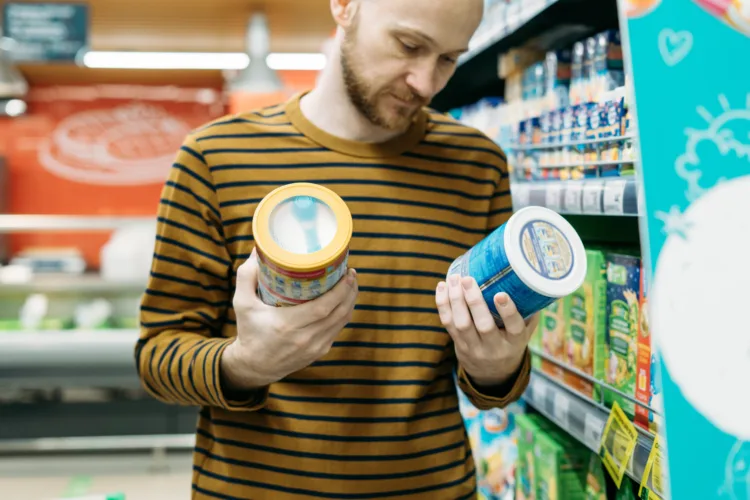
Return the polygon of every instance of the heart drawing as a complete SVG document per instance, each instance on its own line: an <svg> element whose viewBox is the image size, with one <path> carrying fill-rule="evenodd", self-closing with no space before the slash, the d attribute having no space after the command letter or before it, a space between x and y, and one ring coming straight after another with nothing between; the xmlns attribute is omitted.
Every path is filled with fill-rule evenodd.
<svg viewBox="0 0 750 500"><path fill-rule="evenodd" d="M693 44L693 38L692 33L685 31L676 32L669 28L664 28L659 35L659 49L662 57L666 64L670 66L674 66L683 60L691 51Z"/></svg>

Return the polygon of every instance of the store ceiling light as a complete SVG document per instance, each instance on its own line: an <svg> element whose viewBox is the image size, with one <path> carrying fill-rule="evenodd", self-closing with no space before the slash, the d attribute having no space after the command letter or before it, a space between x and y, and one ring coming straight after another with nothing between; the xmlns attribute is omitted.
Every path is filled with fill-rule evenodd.
<svg viewBox="0 0 750 500"><path fill-rule="evenodd" d="M83 55L83 65L90 68L121 69L189 69L212 70L237 70L246 67L250 61L248 55L243 53L175 52L126 52L104 51L90 51Z"/></svg>
<svg viewBox="0 0 750 500"><path fill-rule="evenodd" d="M107 51L89 51L83 55L83 65L89 68L112 69L168 69L178 70L182 69L191 70L241 70L247 68L250 62L249 54L243 53L176 52L129 52ZM269 67L276 70L320 70L325 66L326 60L324 54L314 53L307 54L301 53L270 53L266 60Z"/></svg>

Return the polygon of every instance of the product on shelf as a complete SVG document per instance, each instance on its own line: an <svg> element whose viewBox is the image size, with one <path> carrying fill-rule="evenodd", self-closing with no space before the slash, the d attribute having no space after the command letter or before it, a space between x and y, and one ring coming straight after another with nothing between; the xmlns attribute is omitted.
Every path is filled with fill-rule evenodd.
<svg viewBox="0 0 750 500"><path fill-rule="evenodd" d="M642 265L640 272L641 285L640 290L640 315L638 333L637 369L636 390L636 400L658 410L660 409L660 385L656 368L656 359L652 346L654 342L653 335L649 327L648 296L648 284L646 272ZM635 423L643 428L657 434L660 428L660 415L656 415L644 407L636 406L635 411Z"/></svg>
<svg viewBox="0 0 750 500"><path fill-rule="evenodd" d="M474 407L462 391L458 390L459 408L462 415L472 449L472 453L477 473L478 493L480 497L489 500L502 500L511 498L515 487L515 472L518 455L516 435L516 419L526 411L522 402L516 402L503 409L496 409L481 411Z"/></svg>
<svg viewBox="0 0 750 500"><path fill-rule="evenodd" d="M538 415L520 415L517 422L519 430L518 446L519 460L516 478L516 500L546 499L551 500L584 500L586 475L591 452L581 444Z"/></svg>
<svg viewBox="0 0 750 500"><path fill-rule="evenodd" d="M620 32L617 30L608 30L598 34L593 38L594 42L594 55L591 90L589 97L589 101L596 102L600 101L604 93L608 92L624 85L625 76L623 66L623 59Z"/></svg>
<svg viewBox="0 0 750 500"><path fill-rule="evenodd" d="M633 492L633 484L629 477L624 477L622 483L617 491L615 495L615 500L637 500Z"/></svg>
<svg viewBox="0 0 750 500"><path fill-rule="evenodd" d="M584 102L585 88L586 88L584 76L584 63L586 51L584 42L576 42L573 46L572 50L571 73L571 80L569 101L571 106L575 106Z"/></svg>
<svg viewBox="0 0 750 500"><path fill-rule="evenodd" d="M605 256L602 251L588 249L586 253L587 261L587 275L582 287L565 299L568 324L565 337L566 351L566 364L600 381L605 381L606 358L608 350L606 342L607 332L607 285ZM585 396L600 401L599 387L573 373L565 371L565 383Z"/></svg>
<svg viewBox="0 0 750 500"><path fill-rule="evenodd" d="M547 355L557 360L561 363L565 362L564 350L567 325L565 307L565 299L561 299L554 302L541 311L540 322L541 326L542 352ZM541 366L543 372L559 380L563 380L564 376L564 369L556 364L543 359Z"/></svg>
<svg viewBox="0 0 750 500"><path fill-rule="evenodd" d="M589 467L587 472L585 500L607 500L606 480L601 459L597 454L592 453L589 460Z"/></svg>
<svg viewBox="0 0 750 500"><path fill-rule="evenodd" d="M509 220L453 262L446 275L472 276L483 289L483 295L498 324L502 325L502 320L496 310L493 297L500 292L506 292L516 305L522 317L528 318L557 300L570 294L580 287L584 280L586 271L585 250L578 234L568 221L553 211L542 207L534 206L516 211Z"/></svg>
<svg viewBox="0 0 750 500"><path fill-rule="evenodd" d="M293 183L276 188L261 201L255 211L252 224L256 243L259 268L259 295L266 304L281 306L292 305L311 300L331 289L347 271L348 248L352 233L352 217L346 203L334 192L320 185L309 183Z"/></svg>
<svg viewBox="0 0 750 500"><path fill-rule="evenodd" d="M631 398L635 398L637 351L640 299L640 275L641 263L639 257L623 253L608 253L607 258L607 337L608 353L606 371L606 380L609 385ZM617 394L606 391L607 403L611 405L615 400L630 418L634 417L634 403Z"/></svg>
<svg viewBox="0 0 750 500"><path fill-rule="evenodd" d="M498 499L512 498L512 494L515 488L515 468L518 457L517 443L515 438L516 430L515 420L520 411L520 406L515 404L503 409L494 409L482 412L479 418L481 423L480 427L479 448L476 452L478 476L477 478L479 494L488 499Z"/></svg>

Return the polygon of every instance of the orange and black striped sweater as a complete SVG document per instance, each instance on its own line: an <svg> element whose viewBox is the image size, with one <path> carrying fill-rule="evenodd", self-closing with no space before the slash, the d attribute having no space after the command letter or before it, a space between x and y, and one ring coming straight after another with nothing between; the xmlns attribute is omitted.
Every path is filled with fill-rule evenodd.
<svg viewBox="0 0 750 500"><path fill-rule="evenodd" d="M201 406L193 461L193 499L377 499L382 498L443 499L472 498L475 494L475 468L457 402L456 382L478 408L502 407L519 398L530 380L528 356L516 381L502 398L478 392L456 361L451 339L439 321L433 293L452 261L512 215L506 159L500 148L480 132L426 108L406 134L383 144L358 143L331 136L308 121L300 111L299 95L284 104L215 121L189 135L177 155L159 203L157 237L149 283L141 304L141 335L135 350L139 375L147 392L163 402ZM353 214L354 232L350 248L350 266L358 270L360 293L353 318L323 359L260 392L248 401L231 401L221 388L219 368L221 354L237 333L232 301L236 271L253 249L252 216L259 201L276 186L299 181L316 182L339 193Z"/></svg>

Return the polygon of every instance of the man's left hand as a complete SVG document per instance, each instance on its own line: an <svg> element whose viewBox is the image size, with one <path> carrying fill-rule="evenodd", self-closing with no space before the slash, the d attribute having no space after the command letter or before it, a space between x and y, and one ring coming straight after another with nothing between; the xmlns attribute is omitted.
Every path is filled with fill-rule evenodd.
<svg viewBox="0 0 750 500"><path fill-rule="evenodd" d="M493 387L505 384L516 374L524 360L528 343L538 324L540 314L533 315L528 322L520 315L515 305L506 293L499 293L494 298L495 306L504 323L504 328L498 327L477 283L473 278L451 275L446 282L439 283L436 292L436 303L441 321L453 340L458 361L465 371L478 386Z"/></svg>

